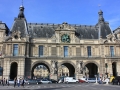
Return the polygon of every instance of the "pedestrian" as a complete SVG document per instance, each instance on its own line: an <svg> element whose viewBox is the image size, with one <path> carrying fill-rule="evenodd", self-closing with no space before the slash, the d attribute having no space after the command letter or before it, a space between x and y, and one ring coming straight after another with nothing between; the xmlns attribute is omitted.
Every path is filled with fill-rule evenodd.
<svg viewBox="0 0 120 90"><path fill-rule="evenodd" d="M5 77L3 81L3 85L4 87L6 80L5 82Z"/></svg>
<svg viewBox="0 0 120 90"><path fill-rule="evenodd" d="M8 85L8 80L6 79L5 83L6 81L6 85Z"/></svg>
<svg viewBox="0 0 120 90"><path fill-rule="evenodd" d="M2 82L1 80L3 87L4 85L3 80L2 78Z"/></svg>
<svg viewBox="0 0 120 90"><path fill-rule="evenodd" d="M14 88L16 85L17 78L15 76L14 81Z"/></svg>
<svg viewBox="0 0 120 90"><path fill-rule="evenodd" d="M22 79L22 85L24 88L24 83L25 83L24 79Z"/></svg>
<svg viewBox="0 0 120 90"><path fill-rule="evenodd" d="M20 79L18 77L17 84L19 88L20 85Z"/></svg>

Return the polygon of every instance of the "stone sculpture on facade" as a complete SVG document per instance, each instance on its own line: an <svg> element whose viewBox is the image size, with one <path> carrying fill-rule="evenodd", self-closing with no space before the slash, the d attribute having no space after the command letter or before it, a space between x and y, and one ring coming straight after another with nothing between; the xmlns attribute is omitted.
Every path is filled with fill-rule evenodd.
<svg viewBox="0 0 120 90"><path fill-rule="evenodd" d="M83 72L83 68L82 67L83 61L78 61L76 62L77 64L77 72L78 74L82 74Z"/></svg>
<svg viewBox="0 0 120 90"><path fill-rule="evenodd" d="M57 74L57 61L51 61L52 70L52 74Z"/></svg>

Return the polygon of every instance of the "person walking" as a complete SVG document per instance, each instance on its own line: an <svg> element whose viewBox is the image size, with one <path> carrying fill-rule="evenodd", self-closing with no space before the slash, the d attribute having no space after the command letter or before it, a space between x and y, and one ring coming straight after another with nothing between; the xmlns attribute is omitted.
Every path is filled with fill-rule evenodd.
<svg viewBox="0 0 120 90"><path fill-rule="evenodd" d="M14 88L16 85L17 78L15 76L14 83Z"/></svg>
<svg viewBox="0 0 120 90"><path fill-rule="evenodd" d="M20 85L20 79L18 77L17 84L19 88Z"/></svg>
<svg viewBox="0 0 120 90"><path fill-rule="evenodd" d="M5 82L5 77L3 81L3 85L4 87L6 80Z"/></svg>
<svg viewBox="0 0 120 90"><path fill-rule="evenodd" d="M2 84L4 87L4 83L2 78Z"/></svg>
<svg viewBox="0 0 120 90"><path fill-rule="evenodd" d="M24 79L22 79L22 85L24 88L24 83L25 83Z"/></svg>

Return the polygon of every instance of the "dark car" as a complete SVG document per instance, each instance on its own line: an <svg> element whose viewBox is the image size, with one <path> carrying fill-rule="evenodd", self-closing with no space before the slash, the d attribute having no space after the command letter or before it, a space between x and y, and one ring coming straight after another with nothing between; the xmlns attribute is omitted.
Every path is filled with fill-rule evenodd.
<svg viewBox="0 0 120 90"><path fill-rule="evenodd" d="M53 79L51 79L49 80L53 83L57 83L59 82Z"/></svg>
<svg viewBox="0 0 120 90"><path fill-rule="evenodd" d="M114 85L118 85L120 82L120 76L115 77L112 81L113 86Z"/></svg>
<svg viewBox="0 0 120 90"><path fill-rule="evenodd" d="M28 79L26 82L26 84L39 84L37 80L33 79Z"/></svg>

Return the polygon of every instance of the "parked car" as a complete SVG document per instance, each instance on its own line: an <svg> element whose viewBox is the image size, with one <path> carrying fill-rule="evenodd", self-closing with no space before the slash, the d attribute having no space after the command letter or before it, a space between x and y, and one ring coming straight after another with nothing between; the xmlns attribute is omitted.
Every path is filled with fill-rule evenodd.
<svg viewBox="0 0 120 90"><path fill-rule="evenodd" d="M120 76L116 76L112 81L113 86L114 85L116 85L120 84Z"/></svg>
<svg viewBox="0 0 120 90"><path fill-rule="evenodd" d="M37 80L33 79L28 79L26 82L26 84L39 84Z"/></svg>
<svg viewBox="0 0 120 90"><path fill-rule="evenodd" d="M64 80L65 83L78 83L80 82L73 77L65 77Z"/></svg>
<svg viewBox="0 0 120 90"><path fill-rule="evenodd" d="M43 79L38 83L43 83L41 84L45 83L48 84L53 83L49 80L47 79Z"/></svg>
<svg viewBox="0 0 120 90"><path fill-rule="evenodd" d="M86 82L86 78L82 78L78 79L79 81L79 83L85 83Z"/></svg>
<svg viewBox="0 0 120 90"><path fill-rule="evenodd" d="M51 79L49 80L53 83L58 83L58 81L53 79Z"/></svg>
<svg viewBox="0 0 120 90"><path fill-rule="evenodd" d="M11 78L8 82L10 83L8 84L14 84L14 80L12 79Z"/></svg>
<svg viewBox="0 0 120 90"><path fill-rule="evenodd" d="M96 82L96 78L88 78L86 81L86 82L91 83L95 83ZM101 80L97 79L97 83L98 82Z"/></svg>

